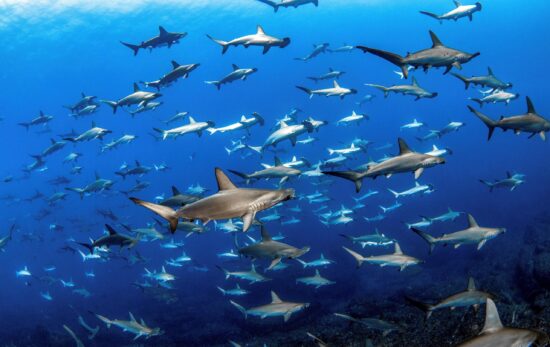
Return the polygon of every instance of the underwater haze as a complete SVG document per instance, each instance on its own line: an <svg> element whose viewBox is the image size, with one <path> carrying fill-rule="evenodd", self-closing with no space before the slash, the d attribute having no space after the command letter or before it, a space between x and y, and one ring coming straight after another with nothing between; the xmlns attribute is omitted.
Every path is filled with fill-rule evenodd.
<svg viewBox="0 0 550 347"><path fill-rule="evenodd" d="M548 140L550 105L545 71L550 53L548 1L483 0L477 8L475 2L382 0L287 0L297 4L286 8L277 0L126 0L98 1L0 0L0 59L2 63L0 200L1 316L0 346L517 346L550 346L550 173ZM436 16L459 9L467 14L456 20Z"/></svg>

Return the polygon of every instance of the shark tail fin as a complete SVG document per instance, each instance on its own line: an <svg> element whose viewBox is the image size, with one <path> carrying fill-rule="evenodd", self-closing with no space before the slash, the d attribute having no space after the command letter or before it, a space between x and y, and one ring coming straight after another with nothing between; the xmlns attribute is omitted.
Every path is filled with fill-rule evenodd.
<svg viewBox="0 0 550 347"><path fill-rule="evenodd" d="M475 102L479 104L480 108L484 107L483 106L483 101L481 99L477 98L469 98L470 100Z"/></svg>
<svg viewBox="0 0 550 347"><path fill-rule="evenodd" d="M375 55L380 57L401 68L404 78L408 78L408 71L407 64L404 63L404 58L397 54L390 52L363 46L358 46L356 47L364 52L368 52Z"/></svg>
<svg viewBox="0 0 550 347"><path fill-rule="evenodd" d="M226 295L226 291L222 288L218 286L217 285L217 289L225 296Z"/></svg>
<svg viewBox="0 0 550 347"><path fill-rule="evenodd" d="M240 177L245 180L247 184L250 182L250 178L249 175L233 170L228 169L228 171Z"/></svg>
<svg viewBox="0 0 550 347"><path fill-rule="evenodd" d="M247 312L246 309L242 306L231 300L230 299L230 303L234 306L240 311L244 314L246 320L247 316Z"/></svg>
<svg viewBox="0 0 550 347"><path fill-rule="evenodd" d="M438 20L441 20L440 16L436 14L430 12L424 11L419 11L420 13L428 16Z"/></svg>
<svg viewBox="0 0 550 347"><path fill-rule="evenodd" d="M491 182L481 179L479 181L488 187L490 192L492 192L494 187L494 186Z"/></svg>
<svg viewBox="0 0 550 347"><path fill-rule="evenodd" d="M295 87L307 93L310 97L311 98L313 94L312 95L312 90L301 86L297 86Z"/></svg>
<svg viewBox="0 0 550 347"><path fill-rule="evenodd" d="M136 56L137 55L140 48L140 46L132 44L127 43L120 41L121 44L133 50L134 56Z"/></svg>
<svg viewBox="0 0 550 347"><path fill-rule="evenodd" d="M355 184L356 192L359 192L362 186L362 177L360 173L353 171L322 171L323 174L342 178L351 181Z"/></svg>
<svg viewBox="0 0 550 347"><path fill-rule="evenodd" d="M84 189L80 188L70 188L68 187L64 189L75 192L79 194L81 200L83 199L84 195Z"/></svg>
<svg viewBox="0 0 550 347"><path fill-rule="evenodd" d="M228 42L222 40L214 39L212 36L208 35L206 36L213 41L221 46L222 46L222 54L225 54L228 48L229 47Z"/></svg>
<svg viewBox="0 0 550 347"><path fill-rule="evenodd" d="M90 252L91 253L93 253L94 249L94 248L91 244L83 243L78 242L78 244L82 246L87 248Z"/></svg>
<svg viewBox="0 0 550 347"><path fill-rule="evenodd" d="M389 92L389 88L386 87L381 85L373 84L366 84L366 85L380 90L383 91L385 99L387 96L388 98Z"/></svg>
<svg viewBox="0 0 550 347"><path fill-rule="evenodd" d="M461 75L457 73L452 73L450 74L461 80L465 85L465 89L468 89L470 84L470 80L464 76Z"/></svg>
<svg viewBox="0 0 550 347"><path fill-rule="evenodd" d="M388 191L392 193L396 199L398 198L400 194L397 192L391 189L388 189Z"/></svg>
<svg viewBox="0 0 550 347"><path fill-rule="evenodd" d="M300 259L295 259L302 264L303 268L306 268L307 267L307 263L304 261Z"/></svg>
<svg viewBox="0 0 550 347"><path fill-rule="evenodd" d="M407 296L405 296L405 300L410 304L415 307L416 307L426 313L426 319L428 319L431 315L433 311L433 305L425 303Z"/></svg>
<svg viewBox="0 0 550 347"><path fill-rule="evenodd" d="M153 128L154 131L161 134L162 135L162 139L165 140L168 136L168 132L164 130L156 128Z"/></svg>
<svg viewBox="0 0 550 347"><path fill-rule="evenodd" d="M179 217L178 213L169 207L148 202L132 197L128 198L136 204L144 207L154 212L169 222L171 232L174 233L177 227L178 223Z"/></svg>
<svg viewBox="0 0 550 347"><path fill-rule="evenodd" d="M496 126L496 122L491 119L482 113L474 109L470 106L467 106L470 111L475 115L487 126L489 130L488 135L488 140L490 140Z"/></svg>
<svg viewBox="0 0 550 347"><path fill-rule="evenodd" d="M307 79L309 79L315 82L316 83L320 80L316 77L307 77Z"/></svg>
<svg viewBox="0 0 550 347"><path fill-rule="evenodd" d="M360 254L353 251L345 247L343 247L344 249L345 250L352 255L357 262L357 268L359 268L362 264L364 260L365 262L365 258L361 255Z"/></svg>
<svg viewBox="0 0 550 347"><path fill-rule="evenodd" d="M27 131L29 130L29 126L31 126L27 123L18 123L18 125L25 127Z"/></svg>
<svg viewBox="0 0 550 347"><path fill-rule="evenodd" d="M247 148L256 152L260 154L262 153L262 147L260 146L254 146L246 145Z"/></svg>
<svg viewBox="0 0 550 347"><path fill-rule="evenodd" d="M219 269L224 272L225 276L225 279L229 279L230 277L230 273L229 271L225 269L220 266L215 266Z"/></svg>
<svg viewBox="0 0 550 347"><path fill-rule="evenodd" d="M118 107L118 103L114 101L106 100L101 100L101 102L111 107L113 111L113 114L117 114L116 113Z"/></svg>
<svg viewBox="0 0 550 347"><path fill-rule="evenodd" d="M216 86L217 90L220 90L221 86L221 85L220 81L205 81L206 84L212 85Z"/></svg>
<svg viewBox="0 0 550 347"><path fill-rule="evenodd" d="M432 236L421 230L417 229L413 227L414 228L410 228L411 230L417 234L429 244L430 250L430 255L433 251L435 246L436 239Z"/></svg>
<svg viewBox="0 0 550 347"><path fill-rule="evenodd" d="M98 319L99 319L106 324L107 328L110 328L112 323L114 323L111 320L101 315L97 314L95 314Z"/></svg>

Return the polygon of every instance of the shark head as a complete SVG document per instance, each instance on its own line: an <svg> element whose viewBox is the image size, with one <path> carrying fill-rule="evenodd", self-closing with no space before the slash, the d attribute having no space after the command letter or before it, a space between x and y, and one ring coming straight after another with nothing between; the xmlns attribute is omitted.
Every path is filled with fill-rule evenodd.
<svg viewBox="0 0 550 347"><path fill-rule="evenodd" d="M468 62L474 58L480 55L480 52L477 52L472 54L464 52L461 52L461 53L457 55L456 60L460 63L464 63Z"/></svg>
<svg viewBox="0 0 550 347"><path fill-rule="evenodd" d="M445 164L445 160L443 157L429 156L422 161L422 166L425 167L431 167L442 164Z"/></svg>
<svg viewBox="0 0 550 347"><path fill-rule="evenodd" d="M352 88L350 90L350 94L357 94L357 90Z"/></svg>
<svg viewBox="0 0 550 347"><path fill-rule="evenodd" d="M289 45L291 41L290 38L287 37L282 39L282 43L280 45L281 48L283 48Z"/></svg>

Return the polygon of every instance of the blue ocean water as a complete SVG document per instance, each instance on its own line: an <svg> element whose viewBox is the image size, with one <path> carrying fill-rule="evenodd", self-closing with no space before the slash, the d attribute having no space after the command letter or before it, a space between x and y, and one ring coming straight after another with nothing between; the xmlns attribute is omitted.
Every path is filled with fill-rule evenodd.
<svg viewBox="0 0 550 347"><path fill-rule="evenodd" d="M410 308L401 298L406 294L439 298L464 289L469 276L474 276L481 287L519 304L528 301L516 276L516 258L529 247L523 234L547 213L549 166L547 162L548 144L536 136L530 139L497 129L488 143L486 127L467 110L466 104L481 109L467 98L481 95L474 86L465 91L464 84L441 69L413 73L421 86L438 94L437 98L414 101L413 97L392 94L388 97L364 84L409 84L392 71L399 69L378 57L357 50L347 53L324 53L306 62L293 59L310 53L314 44L326 42L333 48L347 44L375 47L404 55L431 46L428 30L434 31L445 45L469 52L482 53L457 72L469 76L486 74L488 65L501 80L513 82L512 91L521 95L509 104L484 105L481 111L493 118L526 112L525 95L530 97L539 115L548 114L544 73L549 52L547 2L483 1L483 8L470 22L467 18L442 23L418 13L419 9L442 13L453 8L452 2L412 1L352 1L320 0L320 5L274 10L257 1L119 1L90 3L70 0L54 2L8 1L0 5L3 14L0 26L3 95L0 109L2 140L2 177L13 176L13 181L2 183L2 235L15 223L16 231L2 254L0 304L3 323L0 344L21 346L70 345L74 343L61 325L69 325L87 346L123 346L137 343L148 346L226 345L229 338L244 345L299 345L310 343L306 331L322 336L334 345L350 345L371 338L377 346L406 345L398 337L371 330L351 333L348 324L334 319L332 313L352 310L405 325L408 334L437 330L437 314L428 327L414 326L402 316L404 311L422 321L422 313ZM425 153L435 145L453 150L443 165L426 170L418 182L434 186L434 193L398 199L404 205L379 222L367 223L363 217L374 217L396 201L388 189L403 191L415 185L412 173L364 181L362 193L356 194L351 183L331 176L331 184L316 187L317 178L292 178L284 186L294 188L299 197L321 191L331 200L313 205L306 198L289 201L278 209L284 219L299 218L299 224L265 223L271 234L283 233L289 245L312 247L303 260L316 260L321 253L336 263L320 270L323 276L337 283L317 290L296 283L296 278L314 274L292 259L288 269L266 274L272 281L250 285L241 283L251 294L233 299L248 308L269 302L271 289L285 300L312 303L284 324L282 318L245 318L215 287L234 287L215 266L244 270L250 268L250 258L225 262L216 255L235 247L233 236L215 229L212 221L203 235L174 234L173 239L186 244L177 251L159 247L173 238L141 243L131 250L114 248L110 260L82 260L78 253L60 250L65 246L87 251L75 243L102 236L104 223L126 233L122 223L136 229L153 222L154 214L132 203L122 192L137 183L135 177L122 178L114 174L124 162L152 166L164 163L171 168L164 172L154 170L137 179L151 183L145 190L132 194L149 202L162 193L169 198L172 184L182 191L199 183L212 195L217 190L214 167L250 173L275 160L271 151L242 158L239 153L228 155L224 148L247 133L188 134L174 140L158 141L151 136L152 128L170 128L161 122L184 110L197 121L213 120L218 128L238 121L243 114L261 113L267 124L253 127L246 143L259 147L273 130L274 124L293 108L303 109L297 119L315 118L329 123L310 135L320 139L312 145L280 143L277 155L284 163L296 155L313 163L330 158L326 148L345 148L356 136L374 143L338 169L347 169L397 153L397 137L403 137L412 149ZM477 251L475 246L439 247L429 256L427 244L403 224L446 212L448 208L473 214L481 226L505 227L507 231ZM75 119L64 106L79 100L80 92L113 101L133 92L133 82L156 80L171 69L171 59L181 64L201 63L188 77L161 91L160 108L134 116L120 110L115 114L103 103L96 114ZM402 272L365 264L360 269L341 246L353 246L339 234L361 235L376 230L398 241L405 253L426 261ZM113 132L102 140L71 144L45 159L47 170L25 174L22 169L61 133L87 131L93 122ZM232 47L222 56L220 46L206 38L206 34L223 40L254 33L259 23L269 35L291 38L288 48L273 47L265 56L258 47ZM194 260L180 268L165 268L175 275L174 289L155 288L143 291L131 283L143 280L144 267L159 270L166 260L179 256L183 249ZM166 334L132 342L133 335L105 325L89 312L126 320L129 312ZM294 87L329 88L332 80L315 83L305 77L325 74L329 68L345 71L338 83L359 93L343 98L311 97ZM314 210L325 204L328 211L356 205L353 199L371 189L380 191L352 214L354 221L346 225L323 225ZM137 43L158 34L158 26L189 34L171 47L140 51L136 57L118 41ZM428 124L429 129L440 129L452 121L465 122L465 127L434 141L418 141L428 130L399 130L415 118ZM507 171L524 174L527 181L513 191L498 188L492 192L478 180L504 178ZM203 81L217 80L231 71L231 64L259 69L246 80L223 85L220 91ZM82 187L95 180L95 173L116 182L110 190L82 198L65 187ZM428 231L439 235L467 227L465 215L455 221L435 224ZM102 154L101 146L125 134L137 135L136 141ZM335 122L355 111L371 118L357 126L339 127ZM48 125L25 128L16 124L34 119L41 111L55 117ZM44 199L24 201L38 190L46 196L65 191L68 197L50 206ZM94 340L88 340L77 316L102 329ZM79 176L69 173L73 165L62 161L71 151L83 154L75 164L83 168ZM465 339L455 336L414 345L449 345ZM393 248L352 248L364 255L389 253ZM466 327L483 324L483 315L473 315L459 323ZM137 250L148 262L131 265L127 260ZM254 187L275 188L277 179L252 183ZM72 182L56 186L47 182L61 175ZM27 279L14 275L26 265L33 275ZM111 210L118 220L102 217L96 209ZM366 93L375 96L371 102L356 104ZM72 291L83 287L92 294L87 298ZM74 280L75 288L63 287L59 280ZM269 260L256 260L258 270L269 266ZM239 187L246 185L238 177L229 175ZM47 291L54 300L48 301L39 294ZM258 240L257 227L248 233ZM375 149L387 143L393 147L383 150ZM248 240L239 233L239 244ZM299 205L301 213L288 210ZM84 276L93 269L95 278ZM56 266L50 274L43 268Z"/></svg>

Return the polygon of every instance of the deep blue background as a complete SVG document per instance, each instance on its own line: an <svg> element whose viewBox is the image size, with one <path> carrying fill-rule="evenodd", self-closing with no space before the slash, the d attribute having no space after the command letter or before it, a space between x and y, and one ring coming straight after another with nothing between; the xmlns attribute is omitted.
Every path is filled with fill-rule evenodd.
<svg viewBox="0 0 550 347"><path fill-rule="evenodd" d="M187 111L197 120L213 120L220 127L237 121L241 115L259 111L267 121L266 127L253 129L252 145L262 144L274 122L293 107L304 109L306 115L332 123L320 130L317 145L292 148L288 142L279 146L289 151L280 158L286 162L294 154L307 157L312 163L329 157L325 147L341 147L357 135L381 145L403 136L415 150L428 151L433 143L420 143L414 138L423 132L399 131L399 127L415 118L439 129L450 121L464 121L467 126L435 143L440 147L451 147L454 152L443 166L427 170L419 181L435 185L436 192L428 196L402 199L406 205L378 224L366 224L361 217L379 214L378 204L389 205L395 201L386 188L402 191L415 184L411 175L397 175L388 180L365 181L364 190L377 189L380 194L365 201L367 207L357 212L355 223L326 229L310 211L317 208L302 201L290 202L286 206L301 205L300 224L286 226L268 225L273 234L283 231L291 245L310 245L313 249L304 259L314 259L322 252L338 264L321 272L340 284L316 292L294 285L294 278L306 275L296 263L286 272L269 275L275 280L250 287L254 294L239 301L247 305L265 303L272 288L284 299L311 301L325 300L326 310L369 292L398 290L417 274L417 270L401 273L366 265L360 272L340 245L349 245L338 233L363 234L378 229L398 239L405 253L428 259L421 269L425 279L438 281L450 274L463 279L475 264L476 247L440 250L428 258L426 245L401 223L446 212L447 207L472 213L481 225L507 227L509 232L488 243L482 251L499 255L500 245L517 243L524 228L534 216L545 210L548 192L548 144L536 137L530 140L497 130L490 143L486 141L487 129L466 110L467 96L479 96L475 87L465 91L462 82L437 70L414 73L422 87L440 93L436 99L420 100L393 94L385 100L379 91L366 87L364 83L388 85L402 83L392 71L397 69L385 61L363 53L324 54L306 63L292 59L307 55L314 43L329 42L334 48L344 44L360 44L404 54L431 46L428 30L434 30L445 45L481 55L465 65L461 73L467 76L485 74L488 65L503 81L511 81L521 97L508 105L485 105L482 111L493 118L525 112L524 96L530 95L539 114L547 115L545 76L548 55L546 1L529 1L529 6L516 1L483 1L483 12L474 14L474 21L439 22L418 14L418 9L442 13L452 8L452 2L404 1L342 4L338 1L322 1L318 8L309 5L296 9L281 9L276 15L265 5L251 1L214 3L90 5L45 6L22 3L4 6L0 32L2 93L0 111L5 120L0 124L2 165L0 176L15 175L16 181L2 185L1 192L25 199L37 189L49 196L56 190L45 181L58 175L69 175L69 165L60 162L71 150L85 154L78 162L85 170L68 186L82 186L94 180L94 172L116 181L114 193L89 197L81 201L75 193L52 208L52 215L40 222L31 217L47 205L43 202L6 204L2 209L4 231L15 220L21 230L2 257L0 307L4 317L17 324L8 334L40 324L57 330L64 321L76 328L76 316L90 310L123 319L129 310L154 326L171 315L169 306L150 300L129 284L143 273L142 266L127 267L122 261L83 264L79 256L57 252L69 237L81 240L101 235L103 221L94 208L111 208L121 220L137 227L151 221L152 214L129 203L125 196L116 192L133 186L134 177L123 181L113 174L124 161L131 163L138 158L145 166L165 162L173 169L167 173L154 172L142 178L153 184L138 196L148 201L164 191L168 196L172 183L182 189L198 182L215 192L214 166L247 172L257 170L260 162L272 163L272 155L243 160L237 155L228 156L223 148L239 135L223 134L181 137L174 141L155 142L147 133L177 111ZM215 253L232 248L232 237L211 230L207 235L175 238L186 242L186 253L212 270L206 273L174 269L181 307L207 307L206 311L184 320L189 328L224 314L239 320L239 313L219 296L214 284L232 287L213 266L219 263ZM188 79L162 91L164 105L157 110L132 117L120 111L115 115L105 106L94 116L74 120L62 106L78 99L80 91L114 101L132 92L132 82L153 80L170 70L172 58L182 64L201 63ZM89 128L92 120L113 132L105 142L125 134L139 135L138 141L102 155L99 141L70 145L47 159L48 171L32 173L29 180L20 180L22 167L49 144L49 138L74 128L78 133ZM293 40L286 49L274 48L264 56L259 48L231 48L222 56L220 47L206 38L205 33L224 40L256 32L256 24L261 24L268 34ZM360 90L357 95L344 98L309 98L294 85L316 86L304 77L324 74L330 67L346 71L339 84ZM49 290L55 301L46 303L38 293L48 288L36 281L27 287L14 273L25 265L39 277L43 266L56 265L56 278L71 279L94 294L86 300L55 283ZM137 43L156 34L159 23L170 31L185 31L190 34L174 47L141 52L135 57L118 40ZM503 178L507 170L525 174L528 182L513 192L501 190L490 193L477 179ZM260 70L246 81L224 85L220 91L202 82L220 78L230 71L232 63ZM353 206L353 185L337 179L329 192L332 207ZM40 109L54 116L51 134L37 135L38 127L27 131L15 124L35 117ZM138 244L138 250L152 261L147 267L158 269L164 260L181 252L161 249L157 243ZM358 127L336 127L334 122L354 111L366 113L372 118ZM466 225L464 217L453 223L436 224L429 232L452 232ZM304 177L290 183L302 195L317 190ZM22 243L20 233L42 234L44 242ZM372 150L349 166L380 158L385 153ZM377 97L360 107L355 104L367 92ZM50 222L65 226L64 233L54 233L48 229ZM84 277L84 271L94 268L97 278L90 280ZM249 261L242 261L239 268L249 268ZM79 223L69 223L66 218L77 218ZM330 80L316 85L328 88ZM272 186L262 181L257 186Z"/></svg>

